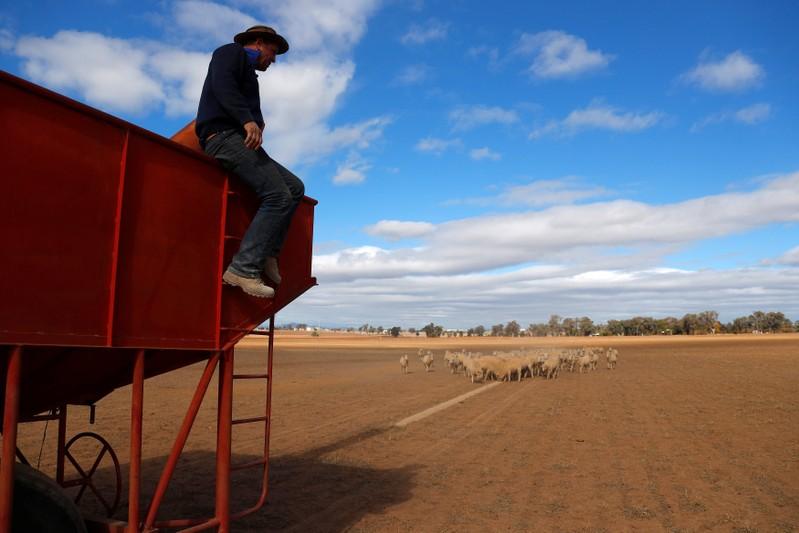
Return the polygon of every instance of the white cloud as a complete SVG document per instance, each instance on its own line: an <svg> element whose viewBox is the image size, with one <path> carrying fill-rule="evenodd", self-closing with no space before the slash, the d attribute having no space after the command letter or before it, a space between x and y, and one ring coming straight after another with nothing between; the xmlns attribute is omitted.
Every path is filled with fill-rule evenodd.
<svg viewBox="0 0 799 533"><path fill-rule="evenodd" d="M515 110L510 110L495 106L476 105L472 106L461 106L454 109L449 113L449 119L453 126L453 130L458 131L463 131L472 129L479 126L491 124L502 124L506 125L516 123L519 119L518 115Z"/></svg>
<svg viewBox="0 0 799 533"><path fill-rule="evenodd" d="M336 174L332 180L335 185L356 185L362 183L366 180L366 173L371 167L368 163L361 158L357 153L352 153L345 162L338 166Z"/></svg>
<svg viewBox="0 0 799 533"><path fill-rule="evenodd" d="M390 241L396 241L404 239L421 237L427 235L434 229L434 225L428 222L412 221L386 220L382 220L377 223L369 226L365 228L366 233L373 236L385 238Z"/></svg>
<svg viewBox="0 0 799 533"><path fill-rule="evenodd" d="M764 121L769 118L771 111L771 106L766 103L760 103L737 110L734 114L734 119L738 122L746 124L756 124Z"/></svg>
<svg viewBox="0 0 799 533"><path fill-rule="evenodd" d="M487 63L489 70L494 71L498 71L502 66L502 61L500 60L498 48L485 45L472 47L467 50L467 56L475 60L488 62Z"/></svg>
<svg viewBox="0 0 799 533"><path fill-rule="evenodd" d="M757 309L780 310L799 319L799 248L788 251L782 259L783 266L693 270L664 268L663 257L699 240L732 235L769 224L799 222L799 172L772 179L754 191L713 195L665 205L653 205L625 200L553 207L542 211L471 217L437 224L384 220L369 228L376 236L421 239L420 246L389 249L373 246L342 249L314 256L314 270L321 284L288 310L283 319L325 320L333 309L339 323L350 324L379 321L418 327L432 319L449 326L467 327L510 320L545 321L552 312L565 316L589 316L598 321L635 315L676 316L712 308L731 319ZM538 191L559 191L558 185L538 185Z"/></svg>
<svg viewBox="0 0 799 533"><path fill-rule="evenodd" d="M534 34L523 33L516 46L516 52L523 55L535 55L534 60L529 69L534 76L542 79L565 78L573 78L585 73L603 69L614 59L613 55L604 53L598 50L589 50L586 41L582 38L559 31L546 31Z"/></svg>
<svg viewBox="0 0 799 533"><path fill-rule="evenodd" d="M376 11L380 4L379 0L293 0L289 2L273 2L265 3L260 0L254 0L253 5L263 9L270 21L272 16L277 17L277 25L297 51L310 51L315 54L327 49L332 53L348 52L362 37L366 30L368 18Z"/></svg>
<svg viewBox="0 0 799 533"><path fill-rule="evenodd" d="M579 201L608 195L609 191L603 187L586 185L581 178L574 176L569 176L553 180L537 180L526 184L509 186L496 195L492 196L451 200L446 205L463 205L461 204L488 206L518 206L539 207L563 204L569 204Z"/></svg>
<svg viewBox="0 0 799 533"><path fill-rule="evenodd" d="M352 45L363 35L367 19L379 3L371 0L301 0L281 4L241 1L239 5L251 4L248 15L230 6L200 0L178 1L170 8L175 22L173 30L205 36L204 42L217 46L231 41L234 34L262 20L274 20L279 31L285 32L291 43L291 51L279 59L260 80L262 108L266 120L265 147L277 159L286 164L315 161L341 149L364 149L380 137L392 118L385 116L370 117L355 123L331 125L331 117L352 83L356 65L349 58ZM28 36L18 40L15 51L23 60L23 70L30 79L56 90L74 92L90 104L111 112L125 112L137 115L162 111L171 116L185 116L188 122L195 114L210 55L140 39L118 39L91 32L62 31L49 38Z"/></svg>
<svg viewBox="0 0 799 533"><path fill-rule="evenodd" d="M148 110L163 101L166 95L164 87L149 65L151 55L156 47L153 43L142 42L137 44L130 41L111 38L93 32L60 31L51 38L23 37L17 41L16 53L25 60L23 70L30 79L55 89L79 91L90 103L108 109L139 113Z"/></svg>
<svg viewBox="0 0 799 533"><path fill-rule="evenodd" d="M351 62L333 64L311 57L299 61L274 64L260 83L262 106L266 122L265 143L268 151L273 152L277 159L288 164L299 161L313 161L339 149L351 146L365 148L381 136L384 129L392 120L388 117L377 117L358 123L334 128L326 124L354 76L355 65Z"/></svg>
<svg viewBox="0 0 799 533"><path fill-rule="evenodd" d="M475 160L481 160L486 159L493 160L497 160L501 159L501 154L492 150L487 147L482 147L480 148L472 149L469 153L470 157Z"/></svg>
<svg viewBox="0 0 799 533"><path fill-rule="evenodd" d="M432 320L447 327L490 326L495 323L516 320L524 327L533 322L546 322L552 313L567 317L588 316L598 322L641 315L659 317L668 316L681 317L687 313L711 309L719 312L723 322L758 310L781 310L794 319L799 318L799 269L749 268L691 271L657 268L633 268L622 270L573 270L546 266L501 273L476 273L448 276L414 276L352 282L324 281L283 312L282 321L319 321L323 324L359 325L365 323L418 328ZM362 257L380 257L381 253L375 249L362 252ZM332 309L336 318L331 320Z"/></svg>
<svg viewBox="0 0 799 533"><path fill-rule="evenodd" d="M418 140L415 149L421 152L427 152L439 155L445 151L452 148L458 148L462 146L462 141L459 139L444 139L429 137Z"/></svg>
<svg viewBox="0 0 799 533"><path fill-rule="evenodd" d="M333 183L337 185L349 185L362 183L366 178L365 174L360 170L349 167L339 167L336 174L333 179Z"/></svg>
<svg viewBox="0 0 799 533"><path fill-rule="evenodd" d="M228 6L213 2L201 0L182 0L174 3L172 20L178 27L190 32L194 39L199 39L217 46L232 42L235 35L249 27L260 23L257 19L241 11Z"/></svg>
<svg viewBox="0 0 799 533"><path fill-rule="evenodd" d="M734 51L718 62L710 60L707 53L703 53L697 66L690 71L682 75L683 81L709 91L741 91L759 85L765 76L764 69L741 51Z"/></svg>
<svg viewBox="0 0 799 533"><path fill-rule="evenodd" d="M799 245L789 250L781 256L771 263L795 266L799 266Z"/></svg>
<svg viewBox="0 0 799 533"><path fill-rule="evenodd" d="M524 185L512 186L499 195L498 201L506 205L524 205L536 207L561 204L569 204L581 200L605 195L609 193L605 188L597 186L585 186L579 178L570 176L557 180L539 180Z"/></svg>
<svg viewBox="0 0 799 533"><path fill-rule="evenodd" d="M547 135L564 136L570 136L586 130L595 129L601 129L622 132L636 132L655 126L666 116L662 113L655 111L645 113L641 112L624 112L615 107L599 102L594 102L585 108L572 111L567 117L559 121L550 121L545 125L534 130L530 133L530 138L537 139Z"/></svg>
<svg viewBox="0 0 799 533"><path fill-rule="evenodd" d="M383 251L365 261L360 260L360 254L346 250L320 257L316 264L318 273L334 280L412 275L450 275L520 265L528 262L567 261L590 255L585 250L611 250L618 247L632 247L647 250L661 248L661 252L699 240L724 236L773 223L799 221L799 172L774 179L759 189L748 193L726 193L672 204L654 205L624 200L552 207L544 210L474 217L437 224L429 233L420 248ZM606 260L626 268L632 259L611 254Z"/></svg>
<svg viewBox="0 0 799 533"><path fill-rule="evenodd" d="M155 52L150 57L148 63L152 71L160 81L163 92L163 103L167 114L171 116L183 116L190 117L196 113L204 79L207 71L209 58L207 54L170 49Z"/></svg>
<svg viewBox="0 0 799 533"><path fill-rule="evenodd" d="M423 64L416 64L404 67L394 79L392 84L406 86L419 84L427 80L431 72L430 66Z"/></svg>
<svg viewBox="0 0 799 533"><path fill-rule="evenodd" d="M0 28L0 53L10 52L14 50L16 39L13 33L9 30L5 28Z"/></svg>
<svg viewBox="0 0 799 533"><path fill-rule="evenodd" d="M769 118L771 114L771 106L766 103L759 103L733 111L725 111L713 114L706 117L692 125L691 130L693 132L699 131L707 126L731 121L749 125L754 125L763 122Z"/></svg>
<svg viewBox="0 0 799 533"><path fill-rule="evenodd" d="M413 24L405 34L400 39L403 44L410 45L420 45L432 41L445 39L447 36L449 24L434 19L430 19L425 24Z"/></svg>

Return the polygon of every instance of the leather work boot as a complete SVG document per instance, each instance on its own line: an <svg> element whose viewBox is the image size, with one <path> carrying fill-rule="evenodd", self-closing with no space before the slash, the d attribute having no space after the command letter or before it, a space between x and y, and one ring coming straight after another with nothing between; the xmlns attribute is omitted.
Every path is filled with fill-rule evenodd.
<svg viewBox="0 0 799 533"><path fill-rule="evenodd" d="M267 277L269 279L276 284L280 284L282 279L280 275L278 265L277 258L273 257L267 257L265 264L264 273Z"/></svg>
<svg viewBox="0 0 799 533"><path fill-rule="evenodd" d="M246 294L261 298L273 298L275 293L274 289L264 284L260 278L249 278L241 276L227 269L223 275L223 282L229 285L240 287Z"/></svg>

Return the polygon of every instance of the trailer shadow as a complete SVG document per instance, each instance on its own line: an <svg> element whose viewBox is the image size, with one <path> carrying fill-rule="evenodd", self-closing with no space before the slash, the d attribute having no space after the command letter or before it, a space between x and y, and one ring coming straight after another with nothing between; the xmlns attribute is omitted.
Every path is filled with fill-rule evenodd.
<svg viewBox="0 0 799 533"><path fill-rule="evenodd" d="M410 499L417 466L407 466L399 468L379 469L366 464L354 464L336 458L335 451L384 433L387 429L371 429L296 455L277 456L270 459L269 491L266 505L253 514L232 523L233 531L259 531L278 530L336 532L348 529L366 515L377 514L390 507ZM214 513L215 454L207 451L191 451L183 454L158 515L159 519L211 517ZM252 506L260 496L260 468L233 472L231 487L231 509L233 513ZM162 457L144 461L142 465L142 505L145 512L166 458ZM232 465L259 459L250 455L233 455ZM127 501L123 501L117 518L125 521Z"/></svg>

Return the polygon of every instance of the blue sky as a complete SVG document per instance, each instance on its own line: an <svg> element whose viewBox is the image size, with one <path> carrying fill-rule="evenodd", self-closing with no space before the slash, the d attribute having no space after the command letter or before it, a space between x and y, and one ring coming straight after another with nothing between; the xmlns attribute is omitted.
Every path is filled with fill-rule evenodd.
<svg viewBox="0 0 799 533"><path fill-rule="evenodd" d="M267 120L265 150L305 179L307 193L317 199L315 270L321 284L280 315L279 320L344 325L420 326L432 320L451 328L516 320L523 324L546 321L550 314L591 317L598 321L636 315L673 316L713 309L726 321L759 310L779 310L799 320L799 134L798 4L794 2L494 2L406 2L301 0L270 5L252 0L127 2L113 1L54 2L20 2L0 8L0 68L167 136L192 119L211 51L251 24L268 23L288 38L292 49L261 77L262 107Z"/></svg>

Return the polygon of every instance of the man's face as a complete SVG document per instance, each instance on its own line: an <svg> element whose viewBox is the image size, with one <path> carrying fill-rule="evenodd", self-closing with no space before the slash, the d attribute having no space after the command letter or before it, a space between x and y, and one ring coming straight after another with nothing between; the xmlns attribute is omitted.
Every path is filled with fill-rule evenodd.
<svg viewBox="0 0 799 533"><path fill-rule="evenodd" d="M265 71L276 59L278 48L276 44L269 42L265 42L260 39L257 42L257 47L260 53L258 60L256 69L260 71Z"/></svg>

